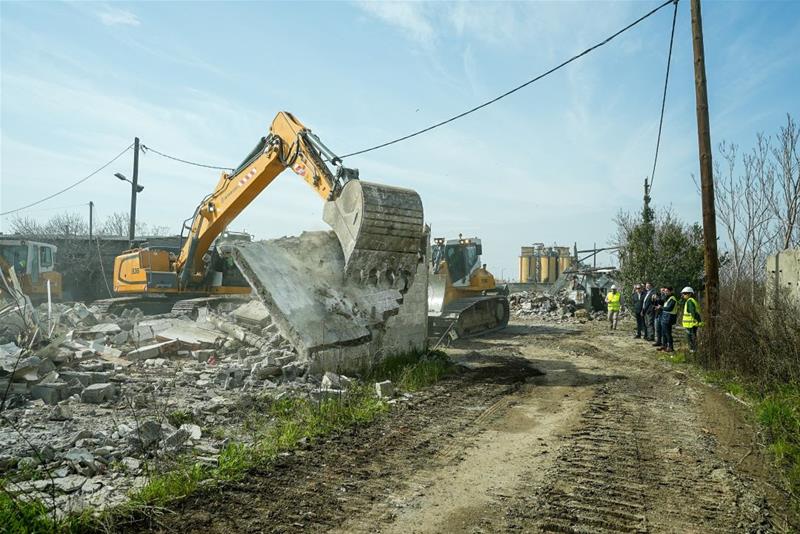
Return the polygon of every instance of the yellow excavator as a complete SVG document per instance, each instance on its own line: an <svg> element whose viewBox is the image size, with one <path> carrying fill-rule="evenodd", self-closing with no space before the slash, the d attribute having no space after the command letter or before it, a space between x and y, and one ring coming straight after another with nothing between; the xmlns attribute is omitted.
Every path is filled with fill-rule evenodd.
<svg viewBox="0 0 800 534"><path fill-rule="evenodd" d="M19 238L0 238L0 268L4 275L13 267L24 294L30 297L33 302L42 302L48 299L48 281L51 300L58 300L62 299L62 275L55 268L55 263L57 247L51 244Z"/></svg>
<svg viewBox="0 0 800 534"><path fill-rule="evenodd" d="M429 338L439 340L451 333L456 337L472 337L504 328L508 323L510 312L507 287L497 287L494 277L481 262L482 246L481 240L477 238L464 238L460 234L458 239L435 238L431 247L429 279L428 304Z"/></svg>
<svg viewBox="0 0 800 534"><path fill-rule="evenodd" d="M103 309L142 304L145 300L173 303L172 311L188 311L194 306L225 296L249 294L251 288L228 255L215 245L230 222L244 209L287 167L307 182L325 202L322 219L332 227L342 247L345 261L345 278L361 282L412 277L418 259L423 227L421 199L415 191L360 181L357 170L344 167L340 158L324 145L320 139L288 112L279 112L273 121L268 135L264 136L233 172L222 174L213 192L202 199L192 216L183 223L188 233L179 250L143 248L129 250L114 258L113 290L121 297L95 302Z"/></svg>

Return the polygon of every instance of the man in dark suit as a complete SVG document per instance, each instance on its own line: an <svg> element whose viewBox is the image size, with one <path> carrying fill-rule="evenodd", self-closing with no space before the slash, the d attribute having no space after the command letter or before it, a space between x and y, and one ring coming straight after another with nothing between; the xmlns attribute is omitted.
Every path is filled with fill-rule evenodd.
<svg viewBox="0 0 800 534"><path fill-rule="evenodd" d="M636 319L636 332L635 339L640 339L645 329L644 319L641 313L644 295L641 284L634 284L634 290L632 296L632 305L631 307L634 311Z"/></svg>
<svg viewBox="0 0 800 534"><path fill-rule="evenodd" d="M651 283L647 282L645 285L645 289L641 315L645 324L645 340L650 341L654 341L655 331L655 305L653 298L655 295L655 291Z"/></svg>

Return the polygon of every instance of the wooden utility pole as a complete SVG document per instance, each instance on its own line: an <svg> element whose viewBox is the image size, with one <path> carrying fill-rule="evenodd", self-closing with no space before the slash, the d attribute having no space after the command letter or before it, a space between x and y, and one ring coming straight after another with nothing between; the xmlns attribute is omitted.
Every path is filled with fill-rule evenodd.
<svg viewBox="0 0 800 534"><path fill-rule="evenodd" d="M717 357L717 319L719 315L719 264L718 260L714 188L712 169L712 157L704 51L700 0L691 0L691 19L693 39L699 153L705 254L705 312L703 316L705 324L705 337L708 343L708 356L712 359L706 363L715 364Z"/></svg>
<svg viewBox="0 0 800 534"><path fill-rule="evenodd" d="M133 173L131 182L132 188L129 227L129 244L132 248L135 237L136 205L136 199L138 192L138 178L139 156L140 141L138 137L135 136L134 147Z"/></svg>
<svg viewBox="0 0 800 534"><path fill-rule="evenodd" d="M91 243L93 232L93 201L89 201L89 239Z"/></svg>

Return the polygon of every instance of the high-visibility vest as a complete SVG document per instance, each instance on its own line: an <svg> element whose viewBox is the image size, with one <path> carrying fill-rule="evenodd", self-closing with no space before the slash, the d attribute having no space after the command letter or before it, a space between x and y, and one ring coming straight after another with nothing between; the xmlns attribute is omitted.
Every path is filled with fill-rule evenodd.
<svg viewBox="0 0 800 534"><path fill-rule="evenodd" d="M610 292L607 294L608 308L609 311L619 311L621 307L621 293L617 292Z"/></svg>
<svg viewBox="0 0 800 534"><path fill-rule="evenodd" d="M700 308L697 300L691 297L686 300L684 306L682 320L682 326L685 328L691 328L695 327L700 326L700 322L695 319L692 313L691 314L688 310L690 302L694 304L695 310L700 315Z"/></svg>
<svg viewBox="0 0 800 534"><path fill-rule="evenodd" d="M665 303L665 307L668 302L673 301L674 301L674 305L668 313L672 315L677 315L678 311L678 303L676 297L672 294L667 300Z"/></svg>

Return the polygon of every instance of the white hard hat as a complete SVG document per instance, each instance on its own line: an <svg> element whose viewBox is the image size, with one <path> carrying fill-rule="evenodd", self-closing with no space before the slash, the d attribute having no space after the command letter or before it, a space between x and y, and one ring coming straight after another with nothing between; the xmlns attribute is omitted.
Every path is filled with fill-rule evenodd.
<svg viewBox="0 0 800 534"><path fill-rule="evenodd" d="M694 293L694 290L689 286L687 286L682 289L681 293Z"/></svg>
<svg viewBox="0 0 800 534"><path fill-rule="evenodd" d="M609 288L613 290L618 288L617 287L616 285L611 285L611 288Z"/></svg>

